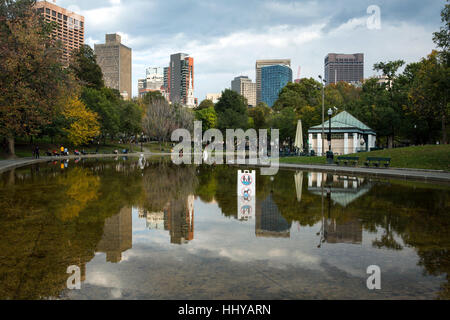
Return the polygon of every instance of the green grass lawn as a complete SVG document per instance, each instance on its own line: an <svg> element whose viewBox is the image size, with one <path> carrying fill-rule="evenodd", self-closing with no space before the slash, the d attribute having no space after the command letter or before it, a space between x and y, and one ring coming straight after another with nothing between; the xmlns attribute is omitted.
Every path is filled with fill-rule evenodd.
<svg viewBox="0 0 450 320"><path fill-rule="evenodd" d="M405 148L389 149L367 153L360 153L348 156L360 157L359 165L363 166L367 157L382 157L391 158L391 167L396 168L429 169L450 171L450 145L429 145L425 146L411 147ZM280 159L280 163L307 164L326 164L326 157L288 157Z"/></svg>

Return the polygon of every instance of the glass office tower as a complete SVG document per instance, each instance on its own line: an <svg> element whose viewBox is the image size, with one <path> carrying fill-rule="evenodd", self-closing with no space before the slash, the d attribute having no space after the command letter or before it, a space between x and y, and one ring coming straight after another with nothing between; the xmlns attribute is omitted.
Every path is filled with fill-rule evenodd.
<svg viewBox="0 0 450 320"><path fill-rule="evenodd" d="M261 68L261 84L262 88L261 92L262 98L262 102L266 103L269 107L273 107L275 103L278 98L280 92L287 84L293 80L293 76L292 69L285 65L273 65Z"/></svg>

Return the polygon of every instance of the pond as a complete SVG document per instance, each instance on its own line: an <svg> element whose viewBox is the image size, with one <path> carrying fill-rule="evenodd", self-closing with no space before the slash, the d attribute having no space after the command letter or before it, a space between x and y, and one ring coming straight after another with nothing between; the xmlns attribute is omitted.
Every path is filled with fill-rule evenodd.
<svg viewBox="0 0 450 320"><path fill-rule="evenodd" d="M239 167L221 166L175 166L166 158L150 159L145 165L136 159L114 159L43 163L1 174L0 188L0 299L260 299L450 299L450 185L361 177L341 176L317 172L281 171L275 177L261 176L256 168L256 193L249 208L243 210L237 192ZM374 265L381 269L381 290L368 290L368 267ZM67 285L71 265L80 270L81 290L69 290Z"/></svg>

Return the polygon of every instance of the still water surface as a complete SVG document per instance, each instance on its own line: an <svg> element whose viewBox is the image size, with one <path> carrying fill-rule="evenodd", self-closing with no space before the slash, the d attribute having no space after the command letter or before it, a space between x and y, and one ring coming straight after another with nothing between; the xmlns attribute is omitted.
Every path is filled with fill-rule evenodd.
<svg viewBox="0 0 450 320"><path fill-rule="evenodd" d="M242 221L237 192L237 167L175 166L163 159L153 159L143 167L135 160L111 160L40 164L1 174L0 184L0 299L351 299L450 299L450 186L358 177L340 176L310 172L281 171L273 178L256 175L256 199L250 211L250 219ZM367 289L367 267L378 264L382 272L382 289L374 292ZM67 290L68 266L78 266L81 271L81 290Z"/></svg>

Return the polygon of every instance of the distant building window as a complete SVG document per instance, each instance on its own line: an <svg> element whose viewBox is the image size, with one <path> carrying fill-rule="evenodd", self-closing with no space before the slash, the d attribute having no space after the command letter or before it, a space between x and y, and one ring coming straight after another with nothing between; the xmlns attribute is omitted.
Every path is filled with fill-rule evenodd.
<svg viewBox="0 0 450 320"><path fill-rule="evenodd" d="M46 9L46 13L49 14L51 13L51 10L47 8Z"/></svg>
<svg viewBox="0 0 450 320"><path fill-rule="evenodd" d="M54 12L52 9L52 16L56 17L56 13L57 14L55 10Z"/></svg>
<svg viewBox="0 0 450 320"><path fill-rule="evenodd" d="M62 20L67 21L68 19L68 18L65 14L64 17L64 19Z"/></svg>
<svg viewBox="0 0 450 320"><path fill-rule="evenodd" d="M58 13L58 18L61 19L62 19L62 14L60 13Z"/></svg>

